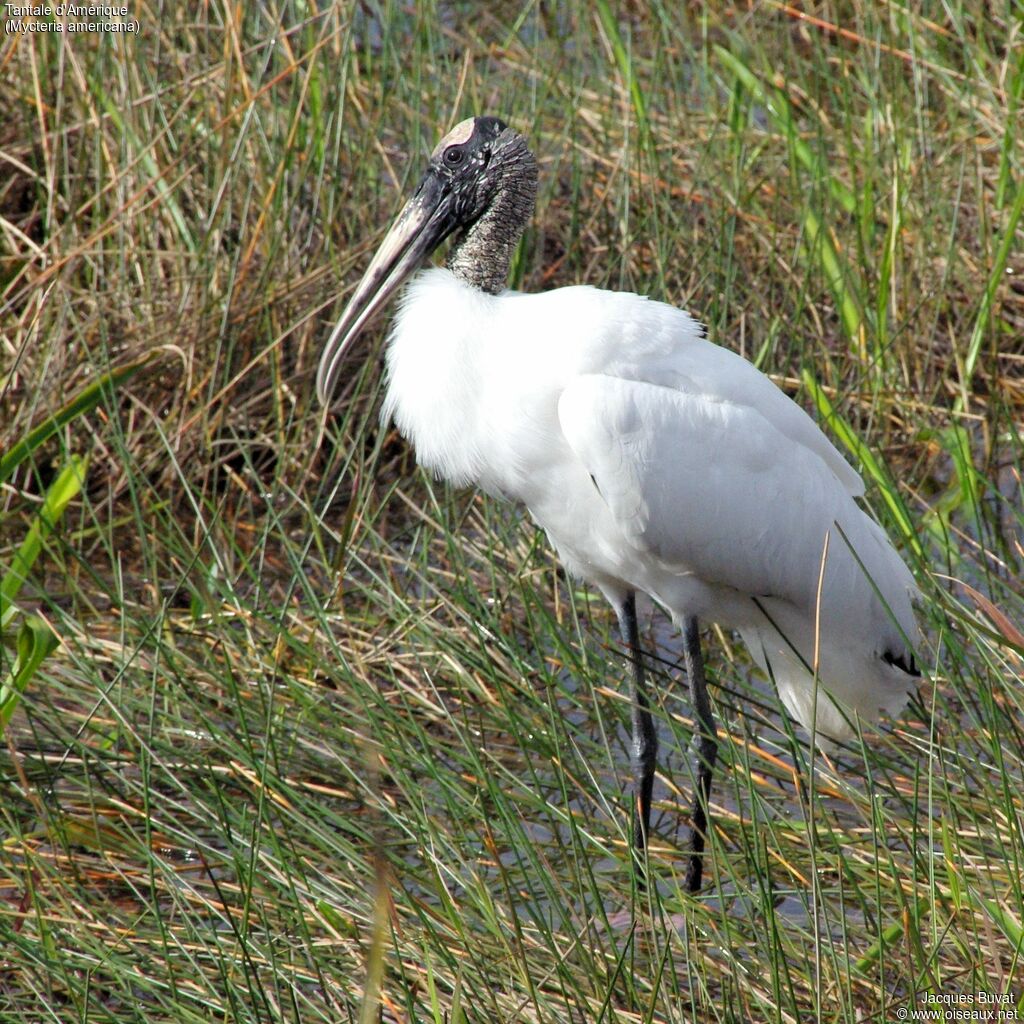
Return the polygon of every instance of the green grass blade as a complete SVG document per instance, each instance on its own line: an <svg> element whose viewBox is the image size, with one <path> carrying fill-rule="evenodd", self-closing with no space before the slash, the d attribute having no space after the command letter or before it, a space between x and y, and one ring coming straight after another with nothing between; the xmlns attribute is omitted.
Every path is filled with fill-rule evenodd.
<svg viewBox="0 0 1024 1024"><path fill-rule="evenodd" d="M84 482L87 460L74 454L47 490L42 506L30 525L29 531L15 553L10 568L0 580L0 628L7 626L14 614L14 602L39 555L46 538L50 535L62 516L68 504L80 491Z"/></svg>
<svg viewBox="0 0 1024 1024"><path fill-rule="evenodd" d="M33 615L28 617L21 626L15 642L16 656L10 673L0 681L0 734L6 728L29 682L45 658L59 646L60 642L48 624L41 617Z"/></svg>
<svg viewBox="0 0 1024 1024"><path fill-rule="evenodd" d="M1008 215L1001 239L995 254L972 330L964 359L960 395L957 400L957 409L962 410L967 406L963 397L969 393L977 363L984 341L988 333L991 317L997 294L1004 281L1010 256L1014 249L1018 224L1024 211L1024 175L1018 182L1014 200Z"/></svg>
<svg viewBox="0 0 1024 1024"><path fill-rule="evenodd" d="M765 109L776 126L785 137L798 162L819 181L824 182L832 199L849 215L857 211L857 200L852 190L828 171L821 159L800 136L789 99L781 89L767 88L745 62L720 45L715 43L713 50L720 61L754 97Z"/></svg>
<svg viewBox="0 0 1024 1024"><path fill-rule="evenodd" d="M859 974L869 973L871 969L879 960L892 953L893 948L906 933L910 922L910 909L905 907L899 918L884 929L876 941L854 964L854 971ZM930 910L931 905L928 899L919 900L913 913L913 918L920 919Z"/></svg>
<svg viewBox="0 0 1024 1024"><path fill-rule="evenodd" d="M628 90L640 132L642 148L646 149L650 139L650 125L647 110L647 105L628 50L619 28L616 18L607 0L596 0L597 12L602 26L611 44L616 64Z"/></svg>
<svg viewBox="0 0 1024 1024"><path fill-rule="evenodd" d="M845 420L841 417L828 397L809 371L805 369L801 375L804 384L813 399L819 415L863 469L870 479L876 484L904 539L921 559L925 557L910 514L890 474L870 449L864 444Z"/></svg>
<svg viewBox="0 0 1024 1024"><path fill-rule="evenodd" d="M132 152L138 155L138 159L149 177L150 184L158 194L183 243L189 251L196 252L197 245L187 218L171 187L167 182L167 178L173 176L169 168L161 169L154 158L151 145L137 136L117 103L98 81L91 81L90 85L93 94L98 100L107 115L130 145Z"/></svg>
<svg viewBox="0 0 1024 1024"><path fill-rule="evenodd" d="M996 901L985 897L972 886L967 884L966 890L971 902L999 927L1009 942L1017 958L1024 954L1024 926L1007 907Z"/></svg>
<svg viewBox="0 0 1024 1024"><path fill-rule="evenodd" d="M806 209L804 217L804 246L809 255L820 264L826 283L833 294L845 332L858 352L864 352L865 346L863 308L853 286L854 277L836 247L827 229L823 229L820 219L811 209Z"/></svg>
<svg viewBox="0 0 1024 1024"><path fill-rule="evenodd" d="M95 409L108 391L131 377L163 354L162 350L154 350L141 357L111 370L82 390L59 410L34 428L0 457L0 484L6 482L20 465L57 432L75 419Z"/></svg>

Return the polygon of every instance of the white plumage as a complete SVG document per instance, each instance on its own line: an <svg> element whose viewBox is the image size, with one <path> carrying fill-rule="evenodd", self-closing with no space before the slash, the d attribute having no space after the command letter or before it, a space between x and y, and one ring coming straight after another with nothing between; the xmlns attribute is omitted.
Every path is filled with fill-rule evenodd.
<svg viewBox="0 0 1024 1024"><path fill-rule="evenodd" d="M864 491L861 479L804 412L746 360L704 339L702 326L679 309L632 294L572 286L538 294L486 294L438 267L418 274L405 292L387 344L387 395L382 413L412 442L421 465L458 485L477 484L489 493L523 503L546 533L569 571L599 586L615 605L627 589L646 592L680 621L689 614L739 631L761 669L770 667L782 699L797 721L823 739L848 739L856 715L874 720L880 710L895 712L903 705L914 678L883 657L909 664L908 639L915 635L912 576L881 530L853 499ZM813 668L816 620L820 622L817 726L813 721ZM830 539L818 613L819 575L826 533Z"/></svg>
<svg viewBox="0 0 1024 1024"><path fill-rule="evenodd" d="M716 735L705 683L697 620L706 619L740 631L756 662L772 676L790 713L824 745L853 736L859 719L898 710L915 681L913 578L879 527L856 503L863 482L807 415L747 361L705 339L702 326L681 310L635 295L574 286L530 295L504 289L512 251L533 208L537 166L523 138L495 117L463 121L435 148L427 173L386 236L327 342L316 380L321 401L329 401L346 349L373 314L449 234L458 233L445 268L417 275L405 293L388 342L385 419L393 418L423 466L458 485L472 484L523 504L546 531L568 570L600 587L615 608L629 654L637 802L632 835L642 880L657 750L636 617L635 593L643 590L668 610L680 626L700 740L687 889L699 890Z"/></svg>

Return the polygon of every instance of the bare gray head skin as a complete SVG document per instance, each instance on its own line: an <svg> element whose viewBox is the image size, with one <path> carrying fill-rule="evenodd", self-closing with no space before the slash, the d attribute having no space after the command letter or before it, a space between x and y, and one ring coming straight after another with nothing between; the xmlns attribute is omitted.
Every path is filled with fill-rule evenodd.
<svg viewBox="0 0 1024 1024"><path fill-rule="evenodd" d="M450 131L433 151L427 171L382 242L326 344L317 373L317 395L325 405L330 399L345 351L378 309L446 238L456 235L446 264L458 278L483 291L496 295L504 290L514 248L533 211L537 185L537 163L524 138L499 119L485 116L466 119Z"/></svg>
<svg viewBox="0 0 1024 1024"><path fill-rule="evenodd" d="M447 267L461 279L488 293L497 294L504 290L514 248L534 209L537 186L537 163L524 138L495 117L475 117L459 123L441 142L432 155L429 173L449 176L454 190L461 196L457 204L458 233L446 261Z"/></svg>

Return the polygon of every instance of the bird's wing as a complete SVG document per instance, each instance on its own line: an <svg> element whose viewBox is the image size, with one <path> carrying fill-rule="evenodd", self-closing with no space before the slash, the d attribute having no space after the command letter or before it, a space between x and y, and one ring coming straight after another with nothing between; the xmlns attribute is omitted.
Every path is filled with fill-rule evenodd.
<svg viewBox="0 0 1024 1024"><path fill-rule="evenodd" d="M801 603L813 598L825 533L836 519L862 515L853 503L847 481L842 481L817 448L793 439L793 430L775 423L771 410L684 388L600 374L585 374L573 380L560 397L557 414L566 440L587 471L619 527L641 556L653 558L673 573L693 573L705 581L732 587L746 594L781 597ZM822 445L832 448L816 429Z"/></svg>
<svg viewBox="0 0 1024 1024"><path fill-rule="evenodd" d="M849 494L857 497L865 492L861 477L837 450L809 415L748 361L732 351L704 340L697 344L685 347L676 359L684 373L689 372L690 389L760 413L791 443L809 450L819 457L838 479Z"/></svg>
<svg viewBox="0 0 1024 1024"><path fill-rule="evenodd" d="M553 306L547 322L562 322L568 335L582 339L581 354L575 365L575 373L592 373L663 386L688 394L718 400L760 412L784 438L817 454L852 496L863 494L863 481L803 409L784 394L773 382L743 357L706 339L702 325L681 309L632 294L580 288L564 288L545 294ZM536 332L549 348L550 328Z"/></svg>

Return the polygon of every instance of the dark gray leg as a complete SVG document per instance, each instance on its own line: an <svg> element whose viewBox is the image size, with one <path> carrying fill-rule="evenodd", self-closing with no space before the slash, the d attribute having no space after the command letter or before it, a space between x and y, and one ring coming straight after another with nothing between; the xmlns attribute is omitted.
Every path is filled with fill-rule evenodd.
<svg viewBox="0 0 1024 1024"><path fill-rule="evenodd" d="M634 774L636 799L632 827L632 843L637 865L638 876L642 885L645 878L645 850L650 827L650 813L657 752L657 735L650 710L643 669L635 603L635 593L631 591L616 608L620 630L628 651L630 671L632 710L632 766Z"/></svg>
<svg viewBox="0 0 1024 1024"><path fill-rule="evenodd" d="M707 691L703 661L701 653L697 618L692 616L685 619L683 632L685 665L690 685L692 703L699 733L696 775L697 782L691 819L690 843L691 853L685 881L686 890L695 894L701 887L704 850L708 819L708 805L717 750L717 733Z"/></svg>

